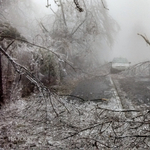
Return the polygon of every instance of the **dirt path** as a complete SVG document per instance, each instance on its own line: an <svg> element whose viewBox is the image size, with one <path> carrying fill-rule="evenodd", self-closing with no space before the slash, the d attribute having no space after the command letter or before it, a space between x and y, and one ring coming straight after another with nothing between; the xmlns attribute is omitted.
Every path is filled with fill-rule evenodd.
<svg viewBox="0 0 150 150"><path fill-rule="evenodd" d="M110 82L110 80L108 76L104 76L102 77L95 77L91 79L87 79L80 82L73 90L71 94L72 95L77 97L81 97L80 98L85 100L86 101L94 100L97 101L102 98L110 99L112 96L111 90L112 86ZM75 99L74 97L70 97L70 99Z"/></svg>
<svg viewBox="0 0 150 150"><path fill-rule="evenodd" d="M72 92L70 97L68 97L69 100L78 101L83 100L84 102L88 101L92 101L93 102L98 103L102 106L106 108L115 109L120 109L124 108L122 106L121 99L118 93L118 91L114 82L110 75L107 76L97 77L90 79L82 81L74 88L73 92ZM108 101L103 101L102 98L108 99L106 100Z"/></svg>
<svg viewBox="0 0 150 150"><path fill-rule="evenodd" d="M101 98L104 98L109 99L109 103L111 103L111 99L113 99L114 106L115 105L117 105L117 108L124 109L136 109L144 105L150 106L150 78L142 77L144 78L130 77L126 77L122 75L107 75L109 76L96 77L91 79L87 79L80 82L74 89L71 94L71 95L75 97L69 97L69 99L74 100L79 100L80 97L83 101L89 101L100 102Z"/></svg>

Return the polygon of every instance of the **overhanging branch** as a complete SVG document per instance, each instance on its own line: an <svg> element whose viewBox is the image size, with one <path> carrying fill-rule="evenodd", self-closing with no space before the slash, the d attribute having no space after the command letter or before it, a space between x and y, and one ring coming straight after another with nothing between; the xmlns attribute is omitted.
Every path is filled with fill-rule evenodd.
<svg viewBox="0 0 150 150"><path fill-rule="evenodd" d="M105 9L109 10L109 9L105 7L103 0L101 0L102 4Z"/></svg>
<svg viewBox="0 0 150 150"><path fill-rule="evenodd" d="M29 45L37 47L51 52L53 54L61 61L66 63L68 65L76 72L76 69L78 68L74 68L67 60L68 59L62 60L60 55L57 53L56 53L53 51L43 46L38 45L30 42L26 40L20 38L16 38L9 36L0 36L0 37L4 38L18 41L29 44Z"/></svg>
<svg viewBox="0 0 150 150"><path fill-rule="evenodd" d="M137 35L141 36L145 41L148 45L150 45L150 41L144 36L141 34L137 33Z"/></svg>

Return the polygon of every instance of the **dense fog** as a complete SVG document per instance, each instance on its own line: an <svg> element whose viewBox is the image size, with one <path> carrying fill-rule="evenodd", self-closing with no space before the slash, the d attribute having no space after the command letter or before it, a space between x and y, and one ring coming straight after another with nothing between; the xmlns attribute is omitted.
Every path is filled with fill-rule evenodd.
<svg viewBox="0 0 150 150"><path fill-rule="evenodd" d="M99 45L95 45L95 48L99 50L98 51L100 59L98 59L102 62L106 62L110 61L115 57L124 57L126 58L133 64L144 61L149 60L150 50L149 46L147 45L143 39L139 36L136 34L138 33L142 34L149 38L150 32L149 28L150 20L149 22L150 11L149 6L150 8L150 1L146 0L145 1L141 0L135 1L137 0L118 0L120 1L114 0L108 0L106 1L107 5L106 5L109 10L107 10L110 16L117 22L120 27L118 34L114 36L114 41L115 41L114 45L110 47L104 44L102 49L100 51L99 49ZM35 8L37 15L36 17L47 15L53 12L50 9L45 7L46 5L46 1L39 1L33 0ZM50 1L51 4L54 11L58 10L56 4L52 1Z"/></svg>
<svg viewBox="0 0 150 150"><path fill-rule="evenodd" d="M148 0L122 0L116 1L118 0L107 0L108 6L109 8L109 12L112 16L118 23L120 26L120 32L119 32L117 37L115 37L115 44L113 48L111 49L113 50L112 55L114 57L124 57L128 58L130 62L135 63L141 62L144 61L149 60L150 52L150 48L141 37L136 34L139 33L145 35L149 40L150 36L150 32L149 28L150 22L149 18L150 14L150 1Z"/></svg>
<svg viewBox="0 0 150 150"><path fill-rule="evenodd" d="M93 43L93 47L95 51L99 58L94 58L102 63L109 62L115 57L125 57L133 64L140 62L145 61L149 59L150 51L144 40L139 36L138 37L137 33L144 34L148 39L150 34L149 28L150 2L147 0L144 1L140 0L139 1L133 0L122 0L118 1L116 0L110 1L112 0L108 0L104 3L109 10L105 10L108 14L108 15L114 19L120 28L113 37L114 41L114 45L109 46L108 43L98 38ZM45 26L49 26L49 30L54 20L54 12L58 11L58 6L52 0L50 1L51 7L47 8L47 1L33 0L32 1L26 0L27 1L15 3L14 5L5 7L4 10L3 15L6 15L1 19L7 19L14 26L26 37L29 39L41 33L40 32L39 22L43 22Z"/></svg>
<svg viewBox="0 0 150 150"><path fill-rule="evenodd" d="M14 27L26 38L30 41L34 39L37 35L41 35L42 34L41 23L48 29L48 33L52 31L54 27L54 24L57 24L56 20L59 7L52 1L49 2L51 6L52 7L46 7L47 3L47 1L39 1L33 0L31 1L27 0L23 2L18 2L14 1L10 2L10 5L1 6L2 8L2 15L5 17L2 17L3 20L8 22ZM99 65L103 63L109 62L111 59L111 47L113 46L114 38L115 37L117 32L118 32L119 26L111 16L108 10L104 8L102 4L95 0L92 0L87 6L88 9L92 9L95 7L99 7L99 11L97 8L94 13L94 10L92 15L95 13L95 15L94 19L96 19L98 23L95 27L91 25L91 26L88 27L92 32L87 36L83 35L87 38L89 44L91 45L86 45L86 48L78 48L78 51L83 51L79 49L86 49L87 55L91 54L88 51L92 52L91 58L88 56L84 58L83 57L84 61L96 61ZM79 16L81 18L75 18L77 17L72 18L75 23L69 25L70 31L73 30L83 21L86 14L86 11L77 14L77 9L76 11L75 6L71 5L73 11L73 7L74 8L74 12L69 12ZM81 31L82 33L85 29L85 25L83 25ZM71 18L66 18L69 24ZM66 13L71 10L69 10L65 9ZM88 17L90 17L90 13L89 12ZM88 35L87 31L84 33ZM97 3L99 5L94 5ZM107 6L105 2L106 8ZM95 33L92 35L91 33ZM93 18L88 18L91 19ZM81 34L80 37L81 39Z"/></svg>

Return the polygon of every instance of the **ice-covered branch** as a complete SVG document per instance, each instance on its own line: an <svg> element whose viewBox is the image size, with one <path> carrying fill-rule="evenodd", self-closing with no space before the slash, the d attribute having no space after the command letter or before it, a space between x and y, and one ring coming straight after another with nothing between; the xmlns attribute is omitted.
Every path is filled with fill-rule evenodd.
<svg viewBox="0 0 150 150"><path fill-rule="evenodd" d="M138 33L137 35L141 36L145 41L148 45L150 45L150 41L144 36L143 35Z"/></svg>

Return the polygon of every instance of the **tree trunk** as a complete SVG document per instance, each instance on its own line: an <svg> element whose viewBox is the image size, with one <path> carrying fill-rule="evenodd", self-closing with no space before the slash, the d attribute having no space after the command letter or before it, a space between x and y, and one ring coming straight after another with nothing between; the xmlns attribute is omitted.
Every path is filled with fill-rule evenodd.
<svg viewBox="0 0 150 150"><path fill-rule="evenodd" d="M3 88L2 75L2 67L1 58L2 56L0 51L0 103L1 105L4 101L3 94Z"/></svg>

